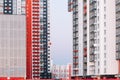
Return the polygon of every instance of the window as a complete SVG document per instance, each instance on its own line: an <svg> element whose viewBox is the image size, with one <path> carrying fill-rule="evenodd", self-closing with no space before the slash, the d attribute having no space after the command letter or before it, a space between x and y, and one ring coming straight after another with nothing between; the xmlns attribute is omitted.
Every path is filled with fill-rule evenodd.
<svg viewBox="0 0 120 80"><path fill-rule="evenodd" d="M106 45L104 45L104 50L106 50Z"/></svg>
<svg viewBox="0 0 120 80"><path fill-rule="evenodd" d="M104 22L104 27L106 27L106 22Z"/></svg>
<svg viewBox="0 0 120 80"><path fill-rule="evenodd" d="M99 15L98 17L98 22L99 20Z"/></svg>
<svg viewBox="0 0 120 80"><path fill-rule="evenodd" d="M104 35L106 35L106 30L104 30Z"/></svg>
<svg viewBox="0 0 120 80"><path fill-rule="evenodd" d="M8 12L11 13L11 11Z"/></svg>
<svg viewBox="0 0 120 80"><path fill-rule="evenodd" d="M98 75L100 71L98 68Z"/></svg>
<svg viewBox="0 0 120 80"><path fill-rule="evenodd" d="M99 10L98 8L98 12L99 14Z"/></svg>
<svg viewBox="0 0 120 80"><path fill-rule="evenodd" d="M98 25L98 30L99 28L99 23Z"/></svg>
<svg viewBox="0 0 120 80"><path fill-rule="evenodd" d="M106 42L106 38L104 36L104 42Z"/></svg>
<svg viewBox="0 0 120 80"><path fill-rule="evenodd" d="M98 60L98 62L98 67L100 64Z"/></svg>
<svg viewBox="0 0 120 80"><path fill-rule="evenodd" d="M98 2L98 7L99 5L99 0Z"/></svg>
<svg viewBox="0 0 120 80"><path fill-rule="evenodd" d="M106 12L106 7L104 7L104 11Z"/></svg>
<svg viewBox="0 0 120 80"><path fill-rule="evenodd" d="M99 40L98 38L98 42L99 44Z"/></svg>
<svg viewBox="0 0 120 80"><path fill-rule="evenodd" d="M106 59L104 62L104 66L106 66Z"/></svg>
<svg viewBox="0 0 120 80"><path fill-rule="evenodd" d="M106 4L106 0L104 0L104 4Z"/></svg>
<svg viewBox="0 0 120 80"><path fill-rule="evenodd" d="M104 73L106 73L106 68L104 68Z"/></svg>
<svg viewBox="0 0 120 80"><path fill-rule="evenodd" d="M104 14L104 19L106 19L106 14Z"/></svg>
<svg viewBox="0 0 120 80"><path fill-rule="evenodd" d="M104 58L106 58L106 53L104 53Z"/></svg>

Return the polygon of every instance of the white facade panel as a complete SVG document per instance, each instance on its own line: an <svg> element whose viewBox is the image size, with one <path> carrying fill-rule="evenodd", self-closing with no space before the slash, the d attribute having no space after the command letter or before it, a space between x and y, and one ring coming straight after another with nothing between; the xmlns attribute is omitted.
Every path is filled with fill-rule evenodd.
<svg viewBox="0 0 120 80"><path fill-rule="evenodd" d="M0 77L26 77L26 25L25 16L23 15L0 15Z"/></svg>
<svg viewBox="0 0 120 80"><path fill-rule="evenodd" d="M95 54L95 58L94 62L90 62L89 60L91 59L88 57L86 58L88 58L87 62L88 64L87 69L88 67L87 74L88 75L114 75L118 73L118 63L116 59L116 32L115 28L116 30L115 15L115 0L95 0L96 2L96 12L97 14L95 22L96 27L94 31L95 33L95 39L94 37L95 42L94 44L95 48L94 52ZM87 23L88 30L87 34L90 35L90 27L89 25L91 24L90 21L90 6L89 8L90 2L87 3L88 7L88 11L87 9L88 15L89 13L87 20L88 18L88 24ZM90 43L90 38L89 36L87 37L88 43L88 47L87 51L88 49L87 55L90 56L90 47L89 49ZM91 72L91 70L94 70L94 73Z"/></svg>
<svg viewBox="0 0 120 80"><path fill-rule="evenodd" d="M77 76L83 76L83 52L84 54L83 49L83 0L78 0L78 28L79 40L78 39L79 45L79 75Z"/></svg>

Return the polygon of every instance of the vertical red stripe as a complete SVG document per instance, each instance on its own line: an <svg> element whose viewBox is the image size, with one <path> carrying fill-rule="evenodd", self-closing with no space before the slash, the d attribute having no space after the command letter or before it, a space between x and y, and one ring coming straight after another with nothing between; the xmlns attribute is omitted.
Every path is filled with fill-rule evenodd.
<svg viewBox="0 0 120 80"><path fill-rule="evenodd" d="M120 74L120 60L118 60L118 74Z"/></svg>
<svg viewBox="0 0 120 80"><path fill-rule="evenodd" d="M32 8L31 4L31 0L26 0L26 45L27 49L26 54L26 73L27 79L32 79L32 33L31 28L32 30L31 21L32 23L31 18L32 18L31 13L31 8Z"/></svg>

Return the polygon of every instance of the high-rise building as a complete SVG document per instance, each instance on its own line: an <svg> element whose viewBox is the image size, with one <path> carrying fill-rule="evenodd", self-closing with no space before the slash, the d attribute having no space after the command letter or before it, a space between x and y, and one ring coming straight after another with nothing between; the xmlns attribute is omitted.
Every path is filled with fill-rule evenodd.
<svg viewBox="0 0 120 80"><path fill-rule="evenodd" d="M87 11L87 0L69 0L68 3L68 7L69 5L68 10L70 12L72 12L73 16L73 76L86 76L87 72L87 22L88 24L87 18L87 14L88 16Z"/></svg>
<svg viewBox="0 0 120 80"><path fill-rule="evenodd" d="M12 77L19 78L17 77L22 78L26 78L26 29L25 6L25 0L0 0L0 78L3 77L5 77L9 79L10 78Z"/></svg>
<svg viewBox="0 0 120 80"><path fill-rule="evenodd" d="M51 78L50 63L50 35L49 36L50 32L50 28L49 13L49 0L26 0L26 19L27 27L26 25L27 31L27 41L26 39L27 47L27 79L40 78L45 79L49 79Z"/></svg>
<svg viewBox="0 0 120 80"><path fill-rule="evenodd" d="M118 73L118 63L116 59L116 27L115 29L116 25L115 20L116 19L115 14L115 0L90 0L88 3L89 8L88 9L89 14L88 19L88 35L89 33L88 42L88 47L89 45L88 54L88 69L87 74L90 75L95 75L108 77L111 76L111 77L116 76L114 75Z"/></svg>
<svg viewBox="0 0 120 80"><path fill-rule="evenodd" d="M120 32L120 0L116 0L116 58L118 61L118 66L119 64L118 71L119 76L120 74L120 34L119 36Z"/></svg>
<svg viewBox="0 0 120 80"><path fill-rule="evenodd" d="M11 78L15 77L31 79L41 79L39 78L46 79L50 79L51 77L50 51L50 33L49 8L49 0L1 0L0 3L0 77L6 77Z"/></svg>
<svg viewBox="0 0 120 80"><path fill-rule="evenodd" d="M73 77L86 76L87 72L87 0L69 0L68 3L68 7L69 5L68 10L70 12L72 12L73 18L73 60L72 75Z"/></svg>
<svg viewBox="0 0 120 80"><path fill-rule="evenodd" d="M116 74L118 74L118 70L120 72L118 69L118 62L116 59L116 52L117 54L117 58L119 61L119 43L118 45L119 37L119 27L117 27L115 22L117 22L117 26L119 26L119 0L78 0L69 0L68 3L68 11L71 12L72 12L73 16L73 69L72 71L73 77L115 77ZM116 12L115 11L115 1L116 3ZM116 43L117 45L117 53L116 50ZM116 35L117 37L117 44L116 41ZM116 15L114 14L116 13ZM117 30L115 29L117 28ZM117 35L116 32L117 31Z"/></svg>

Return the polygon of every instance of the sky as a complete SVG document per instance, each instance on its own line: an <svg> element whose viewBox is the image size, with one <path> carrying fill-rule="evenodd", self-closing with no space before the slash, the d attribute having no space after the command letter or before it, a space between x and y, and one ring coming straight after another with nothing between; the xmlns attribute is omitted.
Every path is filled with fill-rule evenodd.
<svg viewBox="0 0 120 80"><path fill-rule="evenodd" d="M68 12L68 8L67 4L68 0L50 0L50 15L51 31L51 44L52 42L51 49L51 55L53 62L53 64L60 65L65 65L72 62L72 13Z"/></svg>

